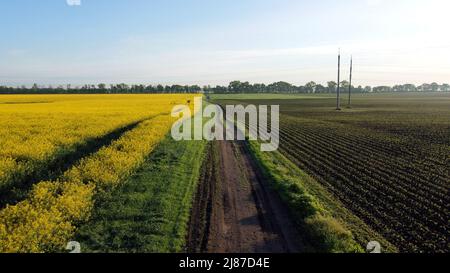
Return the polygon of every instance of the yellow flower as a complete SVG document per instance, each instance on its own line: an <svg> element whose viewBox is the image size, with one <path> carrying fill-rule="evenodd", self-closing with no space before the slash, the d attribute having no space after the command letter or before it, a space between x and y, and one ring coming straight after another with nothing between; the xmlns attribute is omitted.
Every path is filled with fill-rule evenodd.
<svg viewBox="0 0 450 273"><path fill-rule="evenodd" d="M122 182L140 166L147 156L167 133L174 119L169 115L174 104L184 104L189 100L193 100L193 95L68 95L66 96L16 96L0 97L0 102L7 99L19 102L0 108L0 187L21 179L27 175L46 170L48 164L58 158L61 154L72 153L77 144L83 143L92 138L100 137L115 129L137 121L142 121L133 129L126 132L108 146L103 147L95 153L84 158L70 168L56 181L42 181L34 186L27 199L13 206L8 206L0 212L0 252L53 252L62 251L67 243L73 236L77 225L88 220L92 211L96 195L102 192L111 190ZM37 101L31 105L30 101Z"/></svg>

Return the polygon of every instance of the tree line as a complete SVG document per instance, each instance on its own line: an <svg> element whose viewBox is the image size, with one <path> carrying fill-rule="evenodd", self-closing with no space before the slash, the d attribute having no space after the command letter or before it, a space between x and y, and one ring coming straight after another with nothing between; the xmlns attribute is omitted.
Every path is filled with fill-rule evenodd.
<svg viewBox="0 0 450 273"><path fill-rule="evenodd" d="M248 82L233 81L227 86L222 86L218 85L214 87L210 86L186 85L128 85L123 83L109 85L103 84L93 85L73 86L70 85L53 87L54 86L40 86L35 84L31 87L22 86L18 87L12 87L0 86L0 94L144 94L148 93L155 94L204 93L210 94L215 93L222 94L253 93L336 93L337 87L337 83L333 81L328 82L324 85L313 82L298 86L282 81L266 85L261 83L252 84ZM374 87L368 86L352 86L352 93L372 93L395 92L450 92L450 84L427 83L421 85L407 84L391 86L378 86ZM345 93L349 90L349 81L343 81L340 83L341 91Z"/></svg>
<svg viewBox="0 0 450 273"><path fill-rule="evenodd" d="M277 82L267 85L258 83L250 84L249 82L233 81L227 87L223 86L218 86L214 87L208 86L203 87L203 91L206 93L336 93L337 87L337 83L333 81L329 81L325 86L312 81L302 86L297 86L283 81ZM374 87L368 86L352 86L351 89L353 93L364 93L401 92L450 92L450 84L444 84L440 85L436 83L432 83L430 84L423 84L418 86L411 84L407 84L391 86L378 86ZM347 81L343 81L339 84L343 93L348 92L350 83Z"/></svg>
<svg viewBox="0 0 450 273"><path fill-rule="evenodd" d="M0 94L143 94L147 93L152 94L158 93L165 94L190 93L199 93L203 89L197 85L165 85L167 86L159 85L129 85L122 83L120 84L114 84L108 85L104 84L92 85L74 86L70 85L53 87L54 86L40 86L35 84L30 88L25 86L15 87L0 86Z"/></svg>

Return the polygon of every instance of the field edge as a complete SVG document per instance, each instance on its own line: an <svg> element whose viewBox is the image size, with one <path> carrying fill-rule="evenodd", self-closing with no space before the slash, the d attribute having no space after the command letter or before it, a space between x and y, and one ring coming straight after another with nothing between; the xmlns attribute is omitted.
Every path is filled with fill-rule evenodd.
<svg viewBox="0 0 450 273"><path fill-rule="evenodd" d="M381 235L374 231L361 220L347 209L337 200L322 186L310 176L296 166L292 162L279 152L265 153L260 151L260 143L256 141L249 141L248 146L254 159L258 163L268 179L271 186L280 196L283 201L287 204L294 219L298 224L299 229L307 233L311 243L317 252L363 252L367 243L371 241L376 241L380 243L384 252L398 252L398 249Z"/></svg>

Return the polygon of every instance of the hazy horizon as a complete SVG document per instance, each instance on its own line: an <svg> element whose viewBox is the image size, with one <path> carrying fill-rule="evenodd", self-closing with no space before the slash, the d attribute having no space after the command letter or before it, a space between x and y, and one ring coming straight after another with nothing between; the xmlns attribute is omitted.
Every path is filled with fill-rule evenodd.
<svg viewBox="0 0 450 273"><path fill-rule="evenodd" d="M1 3L0 30L6 38L0 45L0 85L18 86L36 83L43 85L75 85L105 83L150 84L174 84L227 85L230 81L237 80L268 84L277 81L285 81L299 86L311 81L324 84L328 81L336 81L337 50L342 49L342 80L347 79L350 54L354 59L354 85L371 86L403 84L450 83L450 38L447 34L449 24L446 18L450 2L443 0L401 0L397 1L375 0L316 1L260 0L248 0L237 3L223 0L216 1L198 0L189 1L103 0L81 0L80 5L68 5L78 1L54 0L39 1L31 0L18 0Z"/></svg>

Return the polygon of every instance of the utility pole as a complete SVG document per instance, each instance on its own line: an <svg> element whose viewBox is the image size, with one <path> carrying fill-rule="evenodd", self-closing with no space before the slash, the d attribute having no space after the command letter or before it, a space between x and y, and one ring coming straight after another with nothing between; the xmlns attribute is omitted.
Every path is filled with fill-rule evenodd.
<svg viewBox="0 0 450 273"><path fill-rule="evenodd" d="M340 50L339 48L338 61L338 71L337 88L337 103L336 110L341 110L340 105L340 61L341 59Z"/></svg>
<svg viewBox="0 0 450 273"><path fill-rule="evenodd" d="M349 91L348 104L348 108L351 108L351 99L352 83L352 72L353 68L352 57L351 55L350 69L350 73L349 86Z"/></svg>

